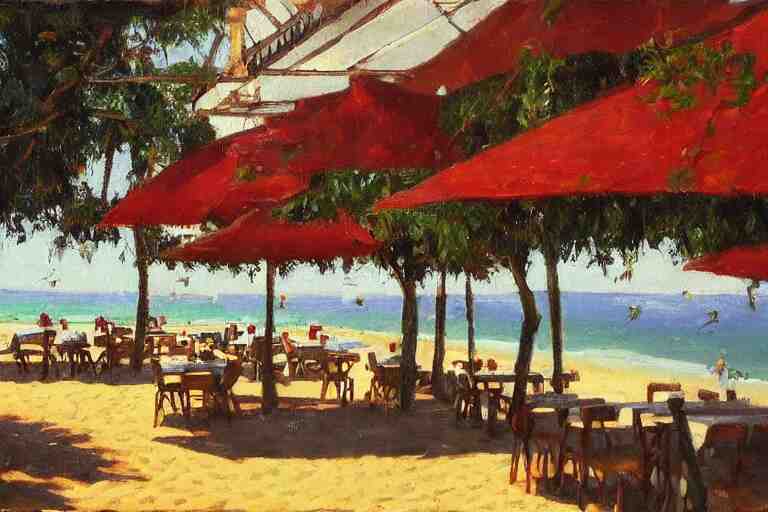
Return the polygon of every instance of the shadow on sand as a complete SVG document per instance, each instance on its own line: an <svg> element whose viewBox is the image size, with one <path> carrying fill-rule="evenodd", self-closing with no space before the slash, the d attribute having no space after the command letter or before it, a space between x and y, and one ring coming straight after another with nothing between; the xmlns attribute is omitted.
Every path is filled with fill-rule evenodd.
<svg viewBox="0 0 768 512"><path fill-rule="evenodd" d="M0 416L0 508L21 509L73 509L73 505L61 494L62 486L52 480L59 478L87 483L94 483L99 481L146 480L141 476L119 467L109 456L111 451L105 449L89 448L79 446L90 442L90 437L83 434L75 434L68 430L45 423L23 421L14 416ZM12 479L7 477L11 471L25 474Z"/></svg>
<svg viewBox="0 0 768 512"><path fill-rule="evenodd" d="M260 415L260 399L256 397L244 397L239 400L244 410L242 416L233 418L230 426L225 419L193 417L190 426L195 435L157 436L154 441L175 445L198 452L238 460L256 457L317 459L341 457L359 457L369 455L384 457L412 456L427 457L439 457L475 453L509 453L509 444L504 435L492 440L479 431L455 425L452 408L434 400L418 400L412 411L407 413L393 412L387 415L379 408L370 408L364 401L345 407L340 407L332 402L298 398L280 398L280 409L267 417ZM181 416L169 414L164 423L168 427L188 428Z"/></svg>
<svg viewBox="0 0 768 512"><path fill-rule="evenodd" d="M151 384L153 380L151 372L146 362L140 373L134 373L126 363L118 367L95 376L90 368L78 372L74 377L70 377L70 367L67 363L59 365L59 375L51 368L47 379L42 382L53 383L64 380L72 380L87 384L103 384L126 385ZM42 366L39 360L34 360L30 366L28 372L19 371L18 367L14 361L0 361L0 381L10 381L20 383L41 382Z"/></svg>

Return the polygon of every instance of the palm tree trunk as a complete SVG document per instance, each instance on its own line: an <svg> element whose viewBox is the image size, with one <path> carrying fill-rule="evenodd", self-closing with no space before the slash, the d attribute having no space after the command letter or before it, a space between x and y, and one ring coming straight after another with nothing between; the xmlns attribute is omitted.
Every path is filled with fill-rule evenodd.
<svg viewBox="0 0 768 512"><path fill-rule="evenodd" d="M552 386L556 393L562 393L564 389L561 377L563 370L563 337L562 318L561 297L558 272L557 268L558 260L556 249L545 243L544 246L544 253L546 269L548 298L553 358Z"/></svg>
<svg viewBox="0 0 768 512"><path fill-rule="evenodd" d="M446 304L447 300L446 287L446 279L447 273L444 269L440 274L435 301L436 308L435 315L435 328L434 353L432 367L432 388L433 396L440 399L446 399L445 381L444 377L445 341L446 317Z"/></svg>
<svg viewBox="0 0 768 512"><path fill-rule="evenodd" d="M468 355L470 373L474 371L474 366L473 362L476 356L475 332L474 321L474 300L471 277L467 274L465 274L465 301L467 325L467 333Z"/></svg>
<svg viewBox="0 0 768 512"><path fill-rule="evenodd" d="M262 351L262 412L265 414L270 414L277 404L277 394L275 386L273 369L272 350L274 323L274 293L276 270L273 263L266 262L266 308L265 331L265 345Z"/></svg>
<svg viewBox="0 0 768 512"><path fill-rule="evenodd" d="M140 371L143 363L145 348L145 340L149 314L148 273L148 257L147 253L146 240L143 227L138 226L133 228L133 232L136 258L136 265L139 279L138 286L138 296L136 314L136 321L134 337L134 347L131 364L134 371Z"/></svg>
<svg viewBox="0 0 768 512"><path fill-rule="evenodd" d="M402 410L410 410L415 397L415 388L417 372L416 357L418 330L418 303L416 293L416 282L412 280L401 280L401 285L404 299L402 321L402 346L400 403Z"/></svg>
<svg viewBox="0 0 768 512"><path fill-rule="evenodd" d="M510 266L519 294L523 311L523 319L521 330L518 355L515 366L515 379L511 410L513 414L518 411L525 402L528 375L532 359L535 336L539 326L541 318L536 307L535 297L528 285L526 278L527 273L526 268L528 261L528 252L510 257Z"/></svg>

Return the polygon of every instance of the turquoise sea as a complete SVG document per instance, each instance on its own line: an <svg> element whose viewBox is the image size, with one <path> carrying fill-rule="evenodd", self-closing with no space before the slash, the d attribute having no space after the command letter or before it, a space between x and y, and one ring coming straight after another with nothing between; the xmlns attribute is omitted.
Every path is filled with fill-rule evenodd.
<svg viewBox="0 0 768 512"><path fill-rule="evenodd" d="M665 366L673 374L683 371L704 372L717 358L721 349L725 349L730 366L750 374L751 378L768 379L768 305L758 303L757 312L748 307L745 295L699 295L688 298L681 295L580 293L563 293L566 350ZM53 318L65 317L72 323L91 323L96 316L102 315L120 322L132 323L135 313L136 295L131 293L77 293L0 290L0 321L33 322L43 310ZM290 296L285 309L275 308L277 325L300 325L314 322L357 329L390 332L399 332L401 298L396 296L367 296L362 307L340 296ZM218 297L188 296L176 298L157 296L151 297L151 310L154 315L164 315L173 323L223 323L230 320L263 324L264 295L222 295ZM521 318L519 298L512 295L476 297L476 331L479 345L490 344L515 352ZM447 307L447 328L449 339L465 339L466 328L464 295L450 295ZM420 330L422 336L431 337L434 331L434 296L424 295L419 298ZM537 339L537 347L545 350L549 345L546 293L537 292L539 308L544 318ZM641 312L637 320L628 320L629 306L639 306ZM718 311L719 322L703 327L711 311Z"/></svg>

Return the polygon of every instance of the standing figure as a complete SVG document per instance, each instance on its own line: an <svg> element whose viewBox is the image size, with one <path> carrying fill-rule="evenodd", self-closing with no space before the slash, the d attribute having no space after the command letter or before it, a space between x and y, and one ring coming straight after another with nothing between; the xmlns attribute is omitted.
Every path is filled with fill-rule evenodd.
<svg viewBox="0 0 768 512"><path fill-rule="evenodd" d="M717 377L719 386L721 391L721 397L724 396L728 397L734 393L731 381L729 377L729 372L725 356L726 354L724 350L721 350L720 355L714 366L710 371Z"/></svg>

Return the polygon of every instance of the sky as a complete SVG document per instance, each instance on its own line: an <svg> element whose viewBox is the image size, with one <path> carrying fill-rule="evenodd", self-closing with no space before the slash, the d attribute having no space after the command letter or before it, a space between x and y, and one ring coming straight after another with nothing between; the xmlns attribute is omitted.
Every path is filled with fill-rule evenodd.
<svg viewBox="0 0 768 512"><path fill-rule="evenodd" d="M0 289L52 290L45 277L53 274L58 281L55 290L72 292L87 291L113 292L137 290L138 279L132 256L132 236L125 230L124 240L118 247L101 246L89 264L74 250L66 252L61 260L48 258L54 232L37 233L20 246L0 236ZM685 290L695 293L744 293L748 283L740 279L718 277L696 272L683 272L665 252L648 249L635 266L633 281L614 282L614 278L625 270L620 263L610 267L607 278L599 268L587 268L585 257L573 263L560 263L560 288L565 291L624 293L661 293L678 294ZM307 265L298 268L287 278L278 280L276 292L290 295L309 294L340 295L345 279L352 281L362 295L384 294L395 295L400 294L399 286L387 273L370 265L354 269L348 276L339 270L335 273L323 275ZM234 277L227 271L211 273L203 269L188 273L182 269L171 271L159 264L150 268L150 290L152 294L191 293L208 295L238 293L264 293L265 280L264 271L255 276L253 283L246 275ZM490 282L475 282L475 294L515 294L517 289L509 272L503 271L491 277ZM115 193L124 194L127 189L128 158L123 154L116 159L111 183L110 196ZM540 254L535 254L529 273L529 285L536 290L547 289L543 260ZM87 180L96 189L100 191L103 161L90 164ZM168 55L171 62L193 58L199 59L200 55L190 48L171 50ZM449 294L463 294L464 279L450 279L447 286ZM424 282L424 293L434 294L436 279L430 278ZM222 66L227 50L225 44L216 63ZM185 287L176 280L190 276L189 287ZM126 262L121 264L118 258L119 254L126 249Z"/></svg>

